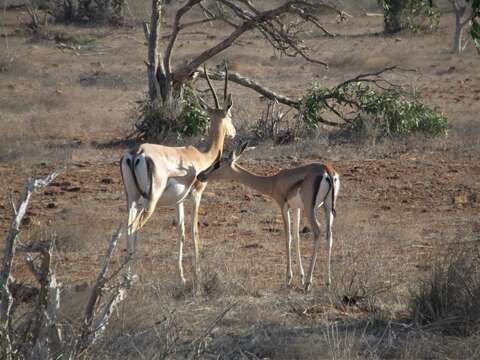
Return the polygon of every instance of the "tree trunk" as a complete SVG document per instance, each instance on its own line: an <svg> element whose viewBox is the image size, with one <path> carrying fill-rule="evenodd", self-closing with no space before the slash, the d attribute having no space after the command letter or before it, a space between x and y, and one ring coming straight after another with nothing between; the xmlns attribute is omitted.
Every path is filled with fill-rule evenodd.
<svg viewBox="0 0 480 360"><path fill-rule="evenodd" d="M159 82L161 79L158 68L161 63L159 60L158 47L158 39L160 28L161 14L162 6L160 0L152 0L152 11L150 24L146 23L144 25L145 36L148 42L147 67L147 72L149 91L149 98L152 104L160 93Z"/></svg>
<svg viewBox="0 0 480 360"><path fill-rule="evenodd" d="M454 33L453 50L455 53L460 54L462 51L462 42L463 28L462 24L461 15L458 11L455 11L455 29Z"/></svg>
<svg viewBox="0 0 480 360"><path fill-rule="evenodd" d="M404 11L407 6L408 1L400 0L385 0L384 21L384 29L385 33L389 34L393 34L399 32L404 29L405 25L403 17L404 17Z"/></svg>
<svg viewBox="0 0 480 360"><path fill-rule="evenodd" d="M172 74L169 74L163 63L163 57L159 49L159 38L161 22L162 10L163 5L161 0L152 0L152 12L150 24L144 24L144 30L147 42L148 42L148 51L147 72L149 91L149 99L152 104L159 102L163 104L171 103L177 99L180 95L180 90L181 86L175 86Z"/></svg>

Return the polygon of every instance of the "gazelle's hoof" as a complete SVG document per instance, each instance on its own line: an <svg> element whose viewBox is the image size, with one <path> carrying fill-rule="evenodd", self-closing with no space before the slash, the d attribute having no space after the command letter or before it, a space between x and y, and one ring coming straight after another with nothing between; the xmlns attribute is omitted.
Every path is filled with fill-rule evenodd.
<svg viewBox="0 0 480 360"><path fill-rule="evenodd" d="M302 276L301 274L300 279L302 286L305 286L305 278L303 274Z"/></svg>
<svg viewBox="0 0 480 360"><path fill-rule="evenodd" d="M286 282L286 287L290 287L292 286L292 282L293 276L291 275L287 275Z"/></svg>

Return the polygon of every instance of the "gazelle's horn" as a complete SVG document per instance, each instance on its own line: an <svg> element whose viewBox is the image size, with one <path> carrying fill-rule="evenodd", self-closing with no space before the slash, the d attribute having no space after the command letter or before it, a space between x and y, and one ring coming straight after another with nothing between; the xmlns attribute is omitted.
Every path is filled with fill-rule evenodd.
<svg viewBox="0 0 480 360"><path fill-rule="evenodd" d="M227 61L225 61L225 75L224 92L224 104L227 100L227 93L228 77L228 70Z"/></svg>
<svg viewBox="0 0 480 360"><path fill-rule="evenodd" d="M216 109L219 109L220 107L219 103L218 98L210 80L206 67L206 65L204 62L204 71L206 78L208 84L214 98Z"/></svg>

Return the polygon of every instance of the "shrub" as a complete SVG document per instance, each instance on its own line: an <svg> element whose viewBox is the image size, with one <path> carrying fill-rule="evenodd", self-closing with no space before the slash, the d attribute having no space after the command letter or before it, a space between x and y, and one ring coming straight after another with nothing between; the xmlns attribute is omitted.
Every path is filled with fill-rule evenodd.
<svg viewBox="0 0 480 360"><path fill-rule="evenodd" d="M182 99L183 106L182 110L177 120L175 131L178 137L193 136L205 133L208 128L209 120L207 116L199 104L194 94L190 89L186 88L184 92L183 101Z"/></svg>
<svg viewBox="0 0 480 360"><path fill-rule="evenodd" d="M152 141L159 142L169 133L174 133L180 139L184 137L193 136L205 133L208 128L209 122L208 117L199 104L193 93L190 89L186 89L182 100L168 104L164 104L159 101L154 103L148 101L140 105L140 116L136 126L137 130L136 134L139 139L145 141Z"/></svg>
<svg viewBox="0 0 480 360"><path fill-rule="evenodd" d="M54 34L54 39L56 42L74 46L82 46L94 44L97 39L96 37L90 35L79 33L70 33L62 31L59 31Z"/></svg>
<svg viewBox="0 0 480 360"><path fill-rule="evenodd" d="M428 0L378 0L379 5L383 7L385 22L385 32L392 34L405 29L415 32L436 30L438 28L440 17L440 13L437 7Z"/></svg>
<svg viewBox="0 0 480 360"><path fill-rule="evenodd" d="M447 335L468 336L480 330L480 255L477 247L476 252L466 252L443 264L437 265L427 279L422 281L418 289L412 291L410 306L411 315L418 325L438 330Z"/></svg>
<svg viewBox="0 0 480 360"><path fill-rule="evenodd" d="M387 136L404 136L416 132L422 132L433 136L446 135L448 128L447 118L416 99L410 99L406 97L396 88L378 90L363 82L348 82L332 89L326 88L317 83L313 83L302 100L302 118L308 128L313 128L317 126L319 120L326 122L322 118L323 114L328 113L337 119L339 125L357 131L364 129L370 124L380 129L380 135Z"/></svg>

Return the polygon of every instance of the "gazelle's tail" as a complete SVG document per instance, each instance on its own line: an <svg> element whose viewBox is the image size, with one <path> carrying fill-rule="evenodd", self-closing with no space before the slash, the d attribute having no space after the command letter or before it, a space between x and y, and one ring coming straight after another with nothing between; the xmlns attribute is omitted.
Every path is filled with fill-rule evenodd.
<svg viewBox="0 0 480 360"><path fill-rule="evenodd" d="M335 179L336 173L332 166L328 164L325 166L326 171L329 176L330 181L330 191L332 199L332 212L334 216L336 216L335 199Z"/></svg>

